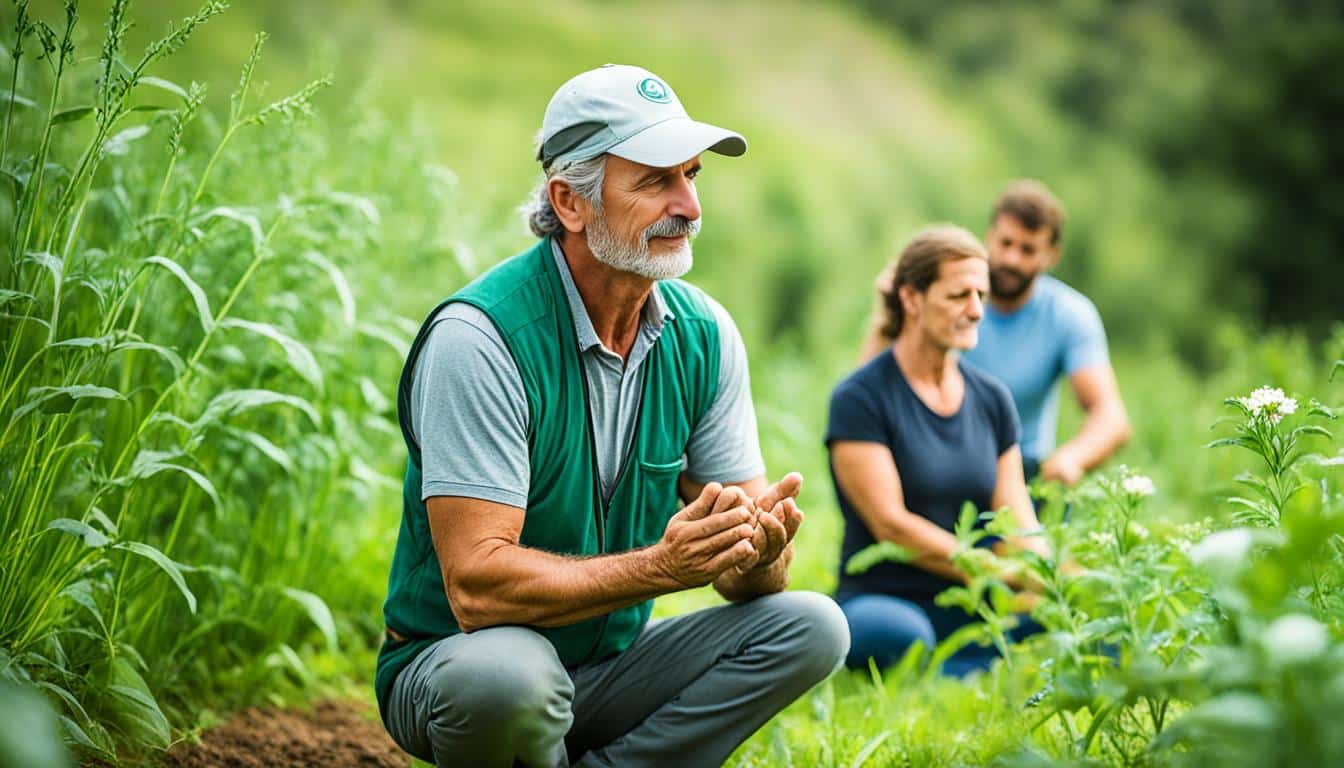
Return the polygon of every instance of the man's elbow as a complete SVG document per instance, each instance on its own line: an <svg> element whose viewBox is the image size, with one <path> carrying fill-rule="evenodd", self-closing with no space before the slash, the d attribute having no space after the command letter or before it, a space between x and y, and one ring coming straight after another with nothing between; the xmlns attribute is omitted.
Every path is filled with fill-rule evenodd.
<svg viewBox="0 0 1344 768"><path fill-rule="evenodd" d="M448 580L445 590L450 609L460 629L464 632L471 632L489 627L499 622L492 616L489 609L490 601L482 595L480 591L461 584L460 580Z"/></svg>

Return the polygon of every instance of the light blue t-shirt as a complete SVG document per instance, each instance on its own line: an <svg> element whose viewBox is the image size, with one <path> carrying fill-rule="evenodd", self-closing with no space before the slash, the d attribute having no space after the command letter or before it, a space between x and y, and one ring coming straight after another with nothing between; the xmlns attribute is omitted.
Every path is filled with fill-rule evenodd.
<svg viewBox="0 0 1344 768"><path fill-rule="evenodd" d="M976 347L963 353L965 358L1007 385L1018 410L1023 430L1021 448L1024 458L1030 463L1047 459L1055 447L1059 398L1058 380L1078 370L1109 362L1105 333L1100 316L1092 302L1082 294L1050 275L1042 275L1037 279L1031 296L1023 307L1009 314L1000 313L987 301Z"/></svg>

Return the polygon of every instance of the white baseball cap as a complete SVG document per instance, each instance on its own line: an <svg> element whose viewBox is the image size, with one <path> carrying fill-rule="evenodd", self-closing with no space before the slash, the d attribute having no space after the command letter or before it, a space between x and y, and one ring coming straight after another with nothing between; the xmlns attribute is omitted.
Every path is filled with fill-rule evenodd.
<svg viewBox="0 0 1344 768"><path fill-rule="evenodd" d="M748 148L745 139L735 132L691 119L670 86L651 72L636 66L607 64L575 76L559 88L548 104L544 115L537 157L546 169L560 167L608 153L645 165L663 168L679 165L707 150L730 156L741 156Z"/></svg>

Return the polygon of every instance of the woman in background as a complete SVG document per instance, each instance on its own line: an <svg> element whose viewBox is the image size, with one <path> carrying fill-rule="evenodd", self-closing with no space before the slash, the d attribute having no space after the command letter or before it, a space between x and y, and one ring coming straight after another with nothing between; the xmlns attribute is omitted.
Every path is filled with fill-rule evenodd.
<svg viewBox="0 0 1344 768"><path fill-rule="evenodd" d="M847 665L866 668L870 657L881 667L898 660L916 640L929 647L975 619L960 609L935 606L935 595L966 580L950 559L957 545L952 531L965 501L982 511L1010 507L1020 530L1033 532L1040 527L1024 482L1019 446L1020 425L1009 391L999 382L961 360L958 351L974 347L989 281L987 253L978 240L965 229L944 225L923 230L904 248L882 291L885 316L884 335L891 345L840 383L832 394L827 437L833 478L845 525L837 599L849 622L852 640ZM915 554L908 563L884 562L857 576L844 573L844 563L858 551L878 541L891 541ZM943 672L957 675L987 667L995 655L992 649L969 645L947 662ZM1046 555L1047 547L1040 537L1016 537L1010 544Z"/></svg>

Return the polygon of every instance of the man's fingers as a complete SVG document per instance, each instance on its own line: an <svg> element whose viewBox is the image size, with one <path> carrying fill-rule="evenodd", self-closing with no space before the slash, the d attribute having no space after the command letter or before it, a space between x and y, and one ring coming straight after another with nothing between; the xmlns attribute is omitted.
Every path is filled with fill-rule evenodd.
<svg viewBox="0 0 1344 768"><path fill-rule="evenodd" d="M714 573L720 573L734 567L740 567L754 561L757 556L756 550L748 538L743 540L713 557L708 564L708 570Z"/></svg>
<svg viewBox="0 0 1344 768"><path fill-rule="evenodd" d="M707 557L719 553L743 540L751 540L754 529L749 523L744 523L699 540L691 545L694 551L703 552Z"/></svg>
<svg viewBox="0 0 1344 768"><path fill-rule="evenodd" d="M801 489L803 479L801 474L797 472L791 472L766 490L756 501L757 507L766 510L771 510L777 504L786 498L795 498Z"/></svg>
<svg viewBox="0 0 1344 768"><path fill-rule="evenodd" d="M685 526L685 540L697 540L709 537L736 526L753 522L754 515L748 508L740 506L723 512L688 522Z"/></svg>
<svg viewBox="0 0 1344 768"><path fill-rule="evenodd" d="M686 505L679 511L675 517L680 517L685 520L696 520L704 518L709 514L722 490L722 485L714 481L705 485L697 498Z"/></svg>
<svg viewBox="0 0 1344 768"><path fill-rule="evenodd" d="M799 509L794 499L789 498L781 502L778 508L781 511L779 516L782 521L787 534L788 540L792 540L796 534L801 525L804 515L801 509Z"/></svg>
<svg viewBox="0 0 1344 768"><path fill-rule="evenodd" d="M714 503L710 514L717 514L737 506L746 506L749 500L744 491L740 488L736 486L729 486L721 489Z"/></svg>

